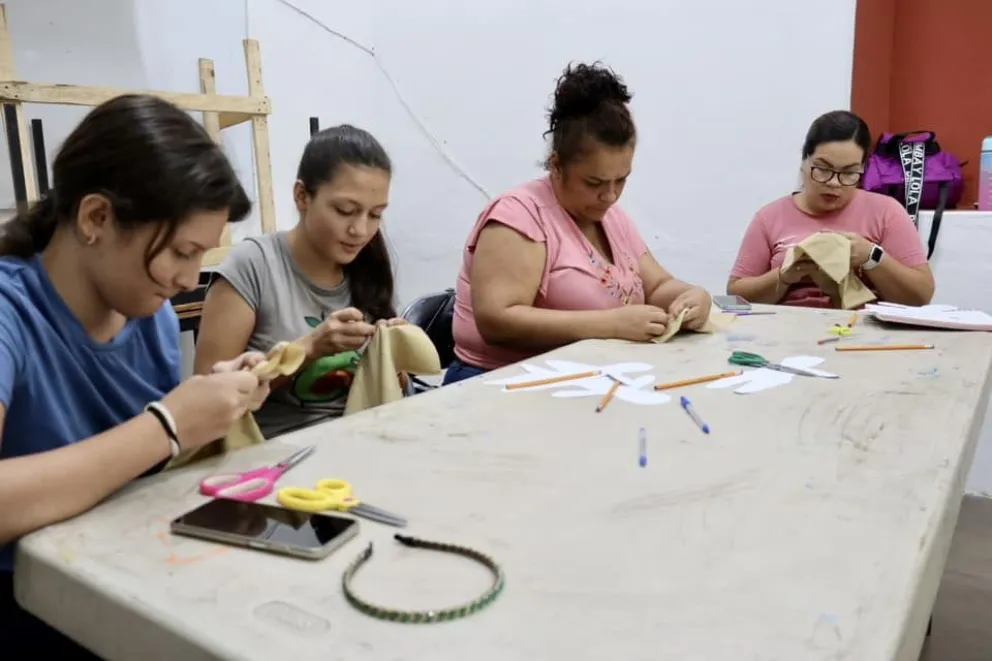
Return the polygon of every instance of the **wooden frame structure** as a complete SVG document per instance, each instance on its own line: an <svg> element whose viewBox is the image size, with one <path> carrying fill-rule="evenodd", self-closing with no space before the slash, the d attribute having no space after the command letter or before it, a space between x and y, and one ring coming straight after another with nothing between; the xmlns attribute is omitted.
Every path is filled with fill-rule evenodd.
<svg viewBox="0 0 992 661"><path fill-rule="evenodd" d="M216 93L214 62L203 57L199 61L200 93L169 92L16 81L12 44L8 28L5 5L0 2L0 104L12 107L16 127L5 127L11 132L16 129L23 168L24 187L28 203L37 200L39 195L29 132L22 108L22 103L30 103L95 107L116 96L135 93L155 95L173 103L184 110L202 112L204 126L211 138L220 144L222 129L250 121L257 182L257 201L263 234L276 232L276 225L267 116L271 113L271 104L264 92L259 45L255 40L245 39L243 43L249 94L245 96L221 95ZM219 248L209 251L203 261L204 266L218 265L231 247L230 230L226 227ZM5 125L10 113L3 113Z"/></svg>

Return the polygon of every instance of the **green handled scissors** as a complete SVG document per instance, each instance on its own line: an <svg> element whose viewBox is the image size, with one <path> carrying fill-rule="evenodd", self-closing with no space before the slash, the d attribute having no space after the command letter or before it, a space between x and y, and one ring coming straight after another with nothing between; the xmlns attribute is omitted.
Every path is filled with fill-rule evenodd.
<svg viewBox="0 0 992 661"><path fill-rule="evenodd" d="M835 374L813 372L799 368L789 367L776 363L772 363L762 356L758 354L739 351L733 351L729 359L729 363L735 365L769 369L801 376L832 378L838 378Z"/></svg>

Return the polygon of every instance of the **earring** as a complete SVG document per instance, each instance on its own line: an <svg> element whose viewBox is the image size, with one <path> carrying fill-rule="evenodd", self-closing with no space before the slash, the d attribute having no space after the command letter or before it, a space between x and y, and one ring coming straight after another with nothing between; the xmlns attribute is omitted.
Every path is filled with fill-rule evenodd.
<svg viewBox="0 0 992 661"><path fill-rule="evenodd" d="M88 235L85 239L85 243L87 246L91 246L95 244L96 242L96 237L93 235Z"/></svg>

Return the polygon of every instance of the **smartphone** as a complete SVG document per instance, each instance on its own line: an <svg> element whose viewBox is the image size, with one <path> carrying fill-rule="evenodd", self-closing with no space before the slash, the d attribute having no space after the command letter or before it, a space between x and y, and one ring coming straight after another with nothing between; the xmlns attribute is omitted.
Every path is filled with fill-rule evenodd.
<svg viewBox="0 0 992 661"><path fill-rule="evenodd" d="M750 303L745 299L740 296L721 295L713 296L713 303L722 310L727 311L749 311L751 307Z"/></svg>
<svg viewBox="0 0 992 661"><path fill-rule="evenodd" d="M174 534L313 560L325 558L359 533L358 521L346 517L299 512L271 505L217 498L171 521L170 530Z"/></svg>

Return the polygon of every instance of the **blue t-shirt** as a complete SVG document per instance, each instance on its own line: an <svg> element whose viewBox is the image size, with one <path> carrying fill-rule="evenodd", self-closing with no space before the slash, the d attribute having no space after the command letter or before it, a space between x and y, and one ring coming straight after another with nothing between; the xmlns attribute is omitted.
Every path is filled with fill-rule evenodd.
<svg viewBox="0 0 992 661"><path fill-rule="evenodd" d="M178 318L168 302L151 317L129 320L117 337L104 344L92 340L56 291L42 264L39 254L29 260L0 256L0 402L7 411L0 441L0 460L59 448L108 430L138 415L147 403L160 399L180 383L181 361ZM0 547L0 572L13 570L14 544Z"/></svg>

